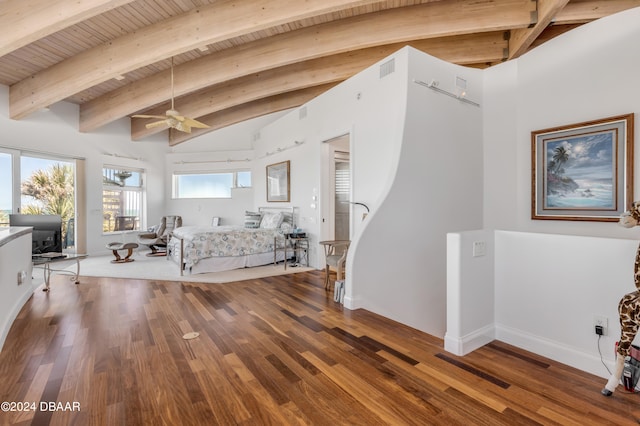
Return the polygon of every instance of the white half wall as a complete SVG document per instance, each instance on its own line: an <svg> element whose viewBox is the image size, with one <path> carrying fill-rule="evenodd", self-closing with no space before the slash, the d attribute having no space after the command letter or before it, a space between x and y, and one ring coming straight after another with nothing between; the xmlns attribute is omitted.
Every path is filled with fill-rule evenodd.
<svg viewBox="0 0 640 426"><path fill-rule="evenodd" d="M608 319L608 328L600 343L603 357L612 369L614 358L614 345L621 335L617 310L618 302L624 294L634 291L633 268L638 241L606 238L500 231L495 232L495 305L496 339L503 341L588 372L605 377L609 375L601 363L598 351L598 337L594 331L594 316L602 316Z"/></svg>
<svg viewBox="0 0 640 426"><path fill-rule="evenodd" d="M633 268L638 242L634 240L505 231L473 231L448 234L448 261L447 326L445 350L462 356L495 339L502 341L602 377L609 376L600 359L600 350L604 361L611 370L615 361L614 346L621 334L617 310L618 302L624 294L634 291ZM487 241L487 256L473 258L473 241ZM599 343L595 330L595 316L605 318L608 325Z"/></svg>
<svg viewBox="0 0 640 426"><path fill-rule="evenodd" d="M494 231L479 230L459 233L448 233L447 239L447 319L445 339L444 344L445 350L460 356L465 355L495 339L495 314L494 265L495 261L494 252Z"/></svg>

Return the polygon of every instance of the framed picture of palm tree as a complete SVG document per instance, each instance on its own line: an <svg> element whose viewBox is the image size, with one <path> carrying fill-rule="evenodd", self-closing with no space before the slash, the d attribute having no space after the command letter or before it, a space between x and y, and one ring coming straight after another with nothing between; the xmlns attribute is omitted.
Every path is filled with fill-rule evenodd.
<svg viewBox="0 0 640 426"><path fill-rule="evenodd" d="M627 114L619 116L535 131L531 132L532 154L532 204L531 219L550 220L597 221L618 221L621 214L630 207L633 200L633 154L634 114Z"/></svg>

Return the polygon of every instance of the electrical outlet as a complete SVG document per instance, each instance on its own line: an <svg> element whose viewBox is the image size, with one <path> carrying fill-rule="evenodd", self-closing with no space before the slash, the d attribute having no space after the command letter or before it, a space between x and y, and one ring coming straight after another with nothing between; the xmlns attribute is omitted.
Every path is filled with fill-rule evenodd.
<svg viewBox="0 0 640 426"><path fill-rule="evenodd" d="M604 316L600 316L596 315L593 322L594 326L595 326L596 334L601 335L606 335L607 333L606 334L608 327L608 318Z"/></svg>

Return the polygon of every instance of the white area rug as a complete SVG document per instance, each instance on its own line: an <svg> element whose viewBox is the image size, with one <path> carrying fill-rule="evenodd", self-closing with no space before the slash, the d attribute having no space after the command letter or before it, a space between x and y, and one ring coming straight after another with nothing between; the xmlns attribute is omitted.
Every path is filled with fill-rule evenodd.
<svg viewBox="0 0 640 426"><path fill-rule="evenodd" d="M221 272L200 274L187 274L180 276L179 266L163 257L149 257L138 254L134 254L135 261L126 263L110 263L114 256L90 256L80 262L80 276L119 278L142 279L173 281L221 283L239 281L314 270L314 268L301 266L295 267L287 267L286 272L282 263L275 265L271 264L252 268L245 268ZM75 273L76 266L75 262L64 269Z"/></svg>

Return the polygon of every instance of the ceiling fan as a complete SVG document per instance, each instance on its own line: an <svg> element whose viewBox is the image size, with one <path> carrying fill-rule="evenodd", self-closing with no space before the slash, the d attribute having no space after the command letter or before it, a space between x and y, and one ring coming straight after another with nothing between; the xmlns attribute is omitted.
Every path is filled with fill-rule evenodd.
<svg viewBox="0 0 640 426"><path fill-rule="evenodd" d="M146 128L151 128L165 126L187 133L191 133L191 128L209 128L210 126L196 120L180 115L174 106L174 72L173 74L174 63L173 56L171 59L171 108L167 110L165 116L155 115L133 115L132 118L155 118L161 120L146 124Z"/></svg>

